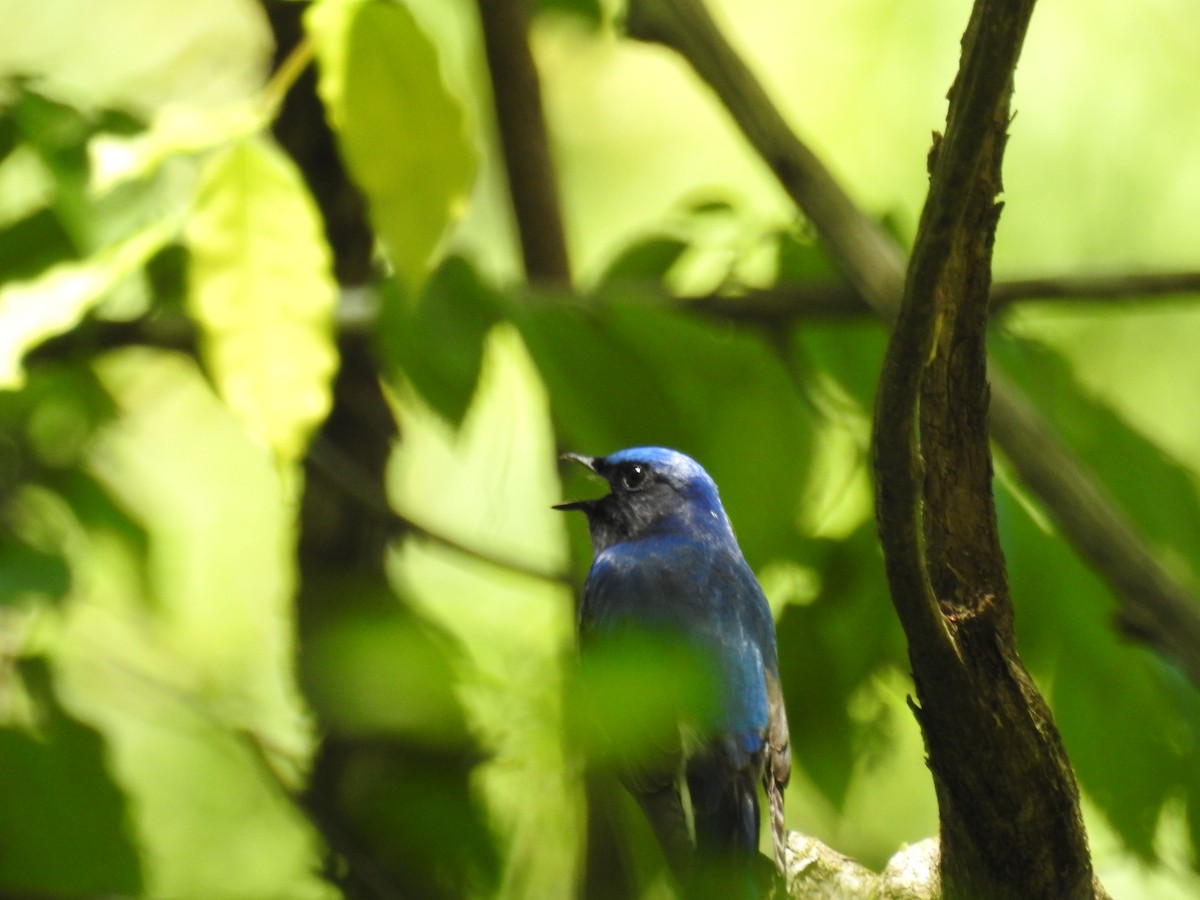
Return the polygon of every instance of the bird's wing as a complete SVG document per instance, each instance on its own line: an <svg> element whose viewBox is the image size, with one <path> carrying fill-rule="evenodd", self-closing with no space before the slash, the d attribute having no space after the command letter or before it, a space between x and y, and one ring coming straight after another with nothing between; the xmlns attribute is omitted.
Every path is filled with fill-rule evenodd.
<svg viewBox="0 0 1200 900"><path fill-rule="evenodd" d="M745 629L745 639L757 650L759 678L765 692L766 724L764 735L762 778L768 802L775 860L780 871L784 871L784 849L785 837L783 792L790 778L791 763L788 721L778 671L777 651L774 624L766 598L748 565L742 565L738 599Z"/></svg>
<svg viewBox="0 0 1200 900"><path fill-rule="evenodd" d="M786 838L784 818L784 790L790 779L791 764L789 731L781 687L777 673L768 669L766 675L769 709L769 721L767 737L768 750L763 775L763 780L769 806L775 862L781 873L785 871L785 857L784 850Z"/></svg>

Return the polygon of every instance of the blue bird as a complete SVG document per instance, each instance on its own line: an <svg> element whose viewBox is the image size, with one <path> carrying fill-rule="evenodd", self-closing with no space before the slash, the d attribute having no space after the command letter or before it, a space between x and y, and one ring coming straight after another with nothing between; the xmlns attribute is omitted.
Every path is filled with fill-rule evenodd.
<svg viewBox="0 0 1200 900"><path fill-rule="evenodd" d="M676 743L656 771L641 769L621 773L623 782L638 799L675 874L686 883L699 867L714 861L751 868L757 857L760 812L757 785L762 782L768 801L776 867L783 872L784 855L783 790L790 776L789 734L779 678L774 624L765 596L740 549L712 478L692 458L671 449L639 446L599 458L567 453L563 458L579 462L607 480L612 492L599 499L564 503L555 508L586 512L595 557L585 583L578 624L582 651L597 638L633 627L672 632L706 653L720 683L716 723L709 733ZM686 783L691 805L694 836L688 829L680 783Z"/></svg>

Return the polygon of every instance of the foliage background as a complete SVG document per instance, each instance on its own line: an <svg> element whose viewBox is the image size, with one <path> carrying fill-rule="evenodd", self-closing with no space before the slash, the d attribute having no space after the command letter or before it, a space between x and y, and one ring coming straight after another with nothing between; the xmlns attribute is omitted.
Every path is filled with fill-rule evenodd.
<svg viewBox="0 0 1200 900"><path fill-rule="evenodd" d="M337 897L323 853L337 826L355 828L349 864L371 859L402 894L571 896L580 878L584 792L569 700L573 592L588 558L582 528L547 509L563 495L555 454L661 442L689 451L709 468L777 614L797 773L788 796L788 823L872 865L936 830L936 807L911 714L905 649L884 588L872 521L865 447L884 330L871 320L798 315L765 328L720 320L663 297L841 286L804 224L711 99L674 57L621 38L610 7L563 0L538 6L532 33L558 172L576 289L531 291L523 284L474 7L463 1L281 3L21 0L0 6L0 379L0 715L0 890L56 896ZM996 276L1136 273L1192 267L1200 240L1196 47L1200 13L1184 2L1156 0L1131 20L1123 6L1063 0L1038 9L1018 73ZM1098 873L1115 897L1195 897L1200 808L1197 687L1112 625L1117 603L998 459L997 487L1023 656L1049 697L1081 782ZM992 350L1131 513L1169 568L1193 588L1200 547L1200 422L1187 401L1200 390L1195 295L1020 304L996 319ZM916 228L930 132L942 124L966 2L777 2L714 3L782 108L858 199L905 239ZM348 265L373 239L345 228L284 130L298 67L270 77L284 6L305 14L323 107L388 264ZM369 400L382 371L377 434L344 423L346 397ZM567 494L595 490L572 474Z"/></svg>

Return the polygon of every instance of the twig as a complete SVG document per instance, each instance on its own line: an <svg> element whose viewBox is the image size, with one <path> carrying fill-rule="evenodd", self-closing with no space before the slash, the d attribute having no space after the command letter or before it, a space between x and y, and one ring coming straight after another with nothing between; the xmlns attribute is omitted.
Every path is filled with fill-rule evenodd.
<svg viewBox="0 0 1200 900"><path fill-rule="evenodd" d="M378 493L370 480L362 476L354 462L329 441L316 437L308 450L308 461L341 490L348 497L373 514L383 517L399 534L411 534L485 563L536 579L567 585L571 583L567 573L536 566L518 558L470 546L419 523L393 510Z"/></svg>
<svg viewBox="0 0 1200 900"><path fill-rule="evenodd" d="M992 284L989 309L992 318L1018 304L1029 302L1068 303L1077 307L1116 305L1144 308L1149 301L1169 301L1200 294L1200 272L1117 273L1110 275L1053 275L996 281ZM847 319L873 314L872 308L855 288L847 283L826 281L748 289L738 295L714 294L682 299L687 308L732 320L766 324L815 319Z"/></svg>
<svg viewBox="0 0 1200 900"><path fill-rule="evenodd" d="M539 80L527 39L528 15L526 0L477 0L491 81L494 105L527 279L534 283L543 282L567 285L571 279L569 260L541 99Z"/></svg>

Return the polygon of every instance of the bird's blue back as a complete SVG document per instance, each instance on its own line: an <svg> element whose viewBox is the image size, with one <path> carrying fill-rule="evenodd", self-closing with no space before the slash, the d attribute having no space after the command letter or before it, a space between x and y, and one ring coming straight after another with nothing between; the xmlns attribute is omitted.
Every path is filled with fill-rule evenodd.
<svg viewBox="0 0 1200 900"><path fill-rule="evenodd" d="M601 552L592 563L580 612L580 629L584 639L634 625L660 633L677 634L707 652L722 684L720 731L754 754L759 752L768 721L768 702L764 671L777 671L774 631L765 597L736 544L728 540L715 540L690 528L671 528L657 535L615 545Z"/></svg>

